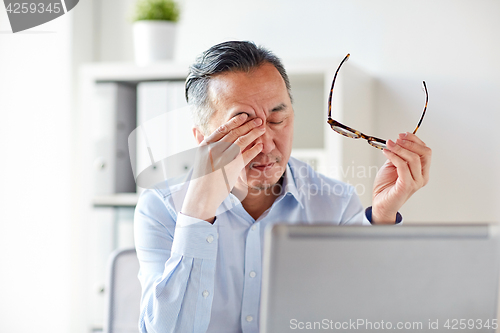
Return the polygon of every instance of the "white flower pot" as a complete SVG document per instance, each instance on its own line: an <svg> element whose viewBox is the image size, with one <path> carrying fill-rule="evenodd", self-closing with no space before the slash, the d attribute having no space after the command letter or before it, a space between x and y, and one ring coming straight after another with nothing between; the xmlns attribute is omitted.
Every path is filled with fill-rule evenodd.
<svg viewBox="0 0 500 333"><path fill-rule="evenodd" d="M156 61L173 59L176 29L176 24L168 21L138 21L133 23L134 49L136 63L141 66L149 64Z"/></svg>

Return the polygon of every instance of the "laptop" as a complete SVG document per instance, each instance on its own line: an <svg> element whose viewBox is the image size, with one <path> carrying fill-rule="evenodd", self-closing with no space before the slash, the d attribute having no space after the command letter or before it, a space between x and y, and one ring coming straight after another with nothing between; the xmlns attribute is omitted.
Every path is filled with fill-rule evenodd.
<svg viewBox="0 0 500 333"><path fill-rule="evenodd" d="M308 331L411 331L428 332L462 330L473 332L495 332L497 328L497 311L500 259L499 225L490 224L452 225L428 225L379 226L373 227L357 226L297 225L276 224L266 230L264 252L260 323L260 333L270 333Z"/></svg>

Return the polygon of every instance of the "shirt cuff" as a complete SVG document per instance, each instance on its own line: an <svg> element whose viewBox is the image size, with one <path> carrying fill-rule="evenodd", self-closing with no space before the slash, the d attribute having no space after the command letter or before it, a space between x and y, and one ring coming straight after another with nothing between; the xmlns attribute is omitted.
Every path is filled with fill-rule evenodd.
<svg viewBox="0 0 500 333"><path fill-rule="evenodd" d="M179 213L177 216L176 224L172 246L172 252L188 257L204 259L215 260L217 255L218 241L218 234L217 226L206 221L195 218Z"/></svg>
<svg viewBox="0 0 500 333"><path fill-rule="evenodd" d="M367 208L366 208L365 212L365 216L370 223L372 223L372 208L371 206ZM398 212L397 212L395 224L398 225L398 224L402 224L403 219L402 215Z"/></svg>

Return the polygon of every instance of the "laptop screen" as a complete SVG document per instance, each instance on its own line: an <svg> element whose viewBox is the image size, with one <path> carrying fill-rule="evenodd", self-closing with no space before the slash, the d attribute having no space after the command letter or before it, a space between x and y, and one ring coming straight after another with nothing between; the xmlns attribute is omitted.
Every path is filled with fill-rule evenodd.
<svg viewBox="0 0 500 333"><path fill-rule="evenodd" d="M316 225L275 225L267 231L264 252L264 264L260 322L261 332L282 332L338 330L374 331L381 330L441 331L465 328L474 331L495 331L496 327L500 256L497 225L420 225L361 227L347 227Z"/></svg>

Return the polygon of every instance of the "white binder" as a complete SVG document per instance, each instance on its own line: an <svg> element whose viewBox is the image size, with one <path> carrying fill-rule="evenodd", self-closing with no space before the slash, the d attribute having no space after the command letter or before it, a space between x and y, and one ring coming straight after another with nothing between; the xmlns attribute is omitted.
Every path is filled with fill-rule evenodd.
<svg viewBox="0 0 500 333"><path fill-rule="evenodd" d="M95 98L92 110L92 122L93 126L90 130L94 147L93 155L94 195L102 195L127 192L135 192L135 186L129 154L128 137L130 133L136 127L136 95L135 86L117 83L97 83L95 87Z"/></svg>
<svg viewBox="0 0 500 333"><path fill-rule="evenodd" d="M197 146L192 133L192 119L184 95L184 81L161 81L159 82L144 82L139 84L137 88L137 128L128 140L130 145L136 144L136 166L134 173L136 180L142 173L143 177L147 173L148 178L158 180L164 180L188 171L191 167L193 162L186 152ZM144 187L139 181L137 188L138 194ZM186 159L179 158L187 155Z"/></svg>

